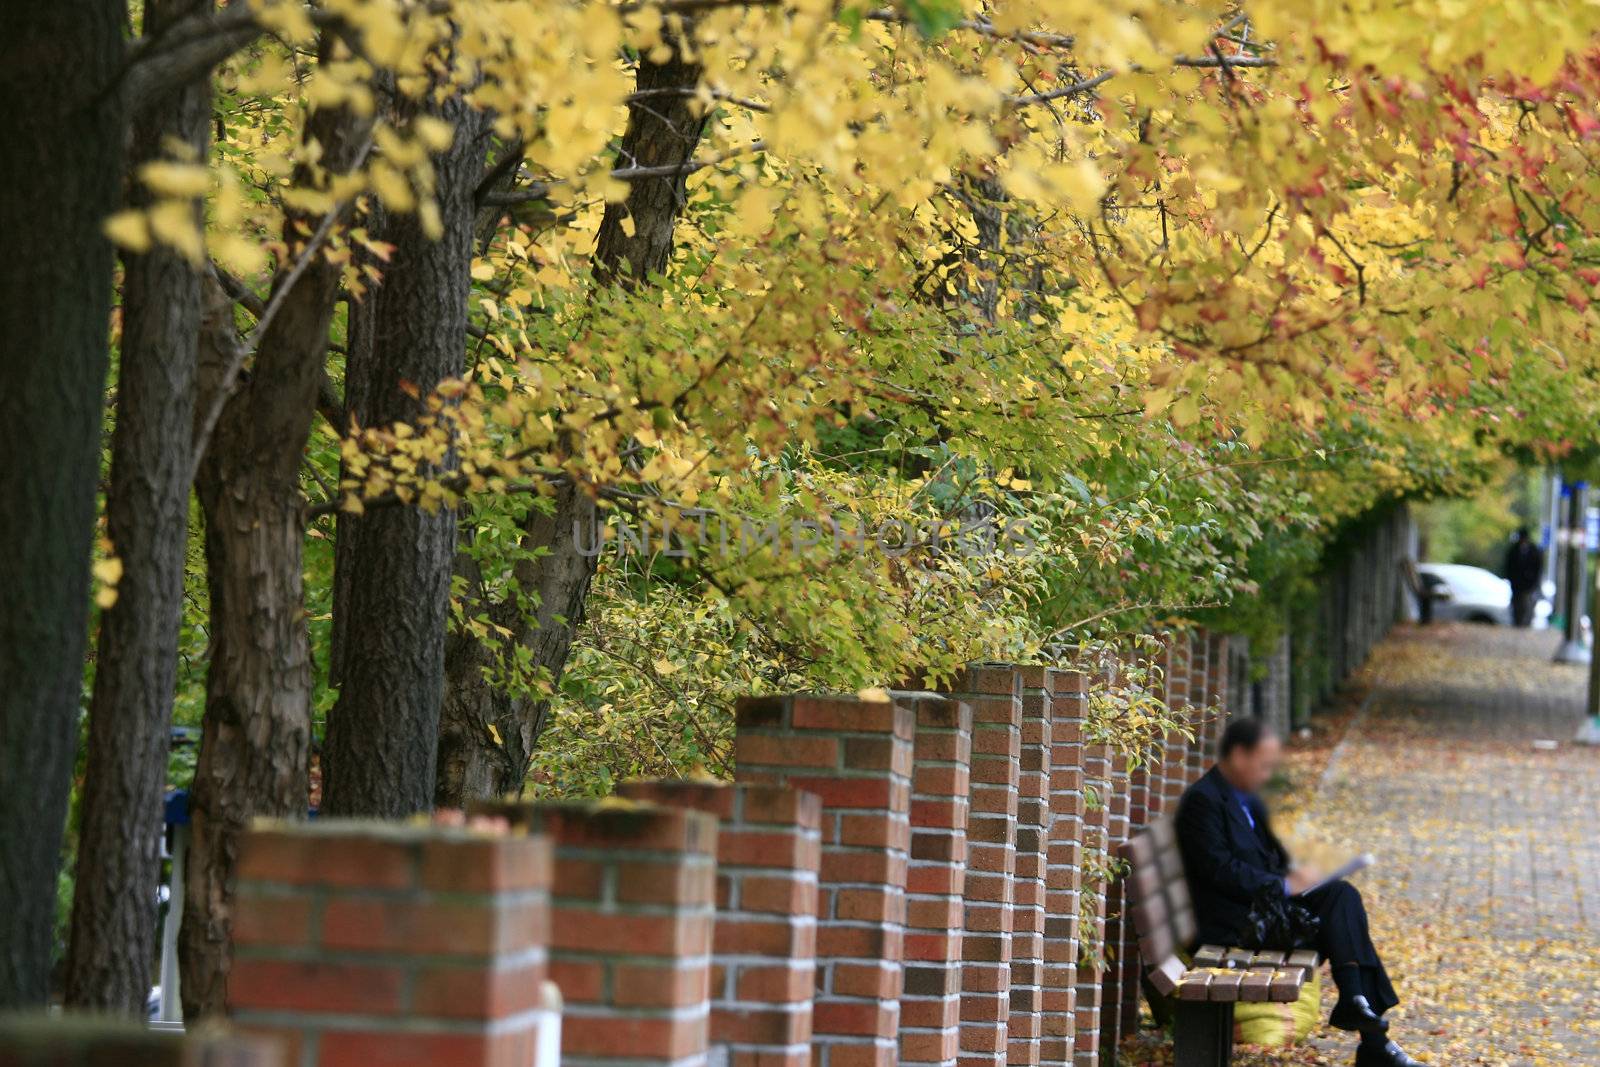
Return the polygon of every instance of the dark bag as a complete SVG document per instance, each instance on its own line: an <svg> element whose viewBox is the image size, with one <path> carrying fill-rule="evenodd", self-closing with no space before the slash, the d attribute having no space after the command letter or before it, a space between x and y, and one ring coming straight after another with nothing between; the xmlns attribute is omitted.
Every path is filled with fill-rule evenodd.
<svg viewBox="0 0 1600 1067"><path fill-rule="evenodd" d="M1274 889L1268 889L1254 901L1241 929L1236 932L1232 943L1239 947L1259 950L1290 951L1306 946L1313 942L1320 929L1321 919L1291 898Z"/></svg>

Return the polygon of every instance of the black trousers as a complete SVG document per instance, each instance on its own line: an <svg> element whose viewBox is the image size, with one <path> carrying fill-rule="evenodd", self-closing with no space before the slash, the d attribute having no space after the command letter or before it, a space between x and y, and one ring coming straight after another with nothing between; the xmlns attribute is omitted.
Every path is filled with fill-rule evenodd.
<svg viewBox="0 0 1600 1067"><path fill-rule="evenodd" d="M1512 605L1513 620L1515 627L1526 628L1532 625L1535 614L1539 593L1537 588L1513 590Z"/></svg>
<svg viewBox="0 0 1600 1067"><path fill-rule="evenodd" d="M1359 968L1362 991L1373 1011L1382 1014L1398 1004L1398 998L1370 936L1367 912L1358 889L1341 879L1301 898L1303 904L1321 919L1320 929L1313 943L1302 947L1313 948L1336 970L1353 964Z"/></svg>

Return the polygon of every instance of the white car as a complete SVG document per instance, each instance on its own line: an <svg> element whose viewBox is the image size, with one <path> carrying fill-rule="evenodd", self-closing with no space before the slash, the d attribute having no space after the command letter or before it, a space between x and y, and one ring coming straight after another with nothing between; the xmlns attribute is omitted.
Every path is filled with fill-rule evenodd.
<svg viewBox="0 0 1600 1067"><path fill-rule="evenodd" d="M1433 618L1437 621L1460 621L1512 625L1510 582L1483 568L1458 564L1425 563L1418 566L1423 583L1433 597ZM1541 600L1536 610L1536 618L1541 618L1549 613L1549 606Z"/></svg>

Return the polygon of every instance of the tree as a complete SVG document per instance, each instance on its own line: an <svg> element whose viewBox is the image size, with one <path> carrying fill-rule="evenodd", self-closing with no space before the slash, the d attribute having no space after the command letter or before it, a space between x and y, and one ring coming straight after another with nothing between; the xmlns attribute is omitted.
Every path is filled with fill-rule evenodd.
<svg viewBox="0 0 1600 1067"><path fill-rule="evenodd" d="M1 115L0 228L12 253L0 267L0 333L12 348L0 372L0 567L5 592L0 611L0 778L0 893L6 904L0 923L0 1009L44 1005L50 964L57 875L78 726L103 399L107 362L113 248L100 227L117 205L122 167L123 108L113 84L122 58L121 5L107 0L75 0L13 10L0 51L0 89L7 103Z"/></svg>
<svg viewBox="0 0 1600 1067"><path fill-rule="evenodd" d="M429 809L433 804L435 763L445 689L446 639L457 516L452 508L396 507L340 515L336 547L334 669L340 699L329 716L324 755L324 806L327 813L399 816ZM434 226L420 212L377 209L382 220L371 230L393 248L378 284L352 307L345 399L349 417L359 428L414 424L425 415L424 399L444 380L459 379L464 369L478 186L483 177L489 137L489 118L456 93L427 117L448 125L450 142L432 161L438 216ZM447 475L448 458L436 468Z"/></svg>
<svg viewBox="0 0 1600 1067"><path fill-rule="evenodd" d="M157 245L144 252L125 252L114 436L106 507L108 534L124 575L115 587L116 602L102 611L89 728L65 998L73 1006L143 1016L156 946L156 910L149 894L138 889L156 885L163 828L161 794L166 776L184 577L192 470L191 435L202 297L199 249ZM152 201L145 181L187 182L196 192L189 205L194 234L200 230L211 100L209 78L199 78L145 103L134 118L129 158L134 177L133 209L148 208ZM179 18L211 7L195 0L150 0L145 7L145 35L157 35Z"/></svg>
<svg viewBox="0 0 1600 1067"><path fill-rule="evenodd" d="M299 479L302 456L317 404L344 263L324 246L350 207L348 197L334 193L322 212L289 209L281 237L288 252L249 340L242 345L234 334L231 304L219 307L206 324L198 387L196 447L201 456L195 485L205 516L205 545L211 608L210 665L199 759L191 792L192 842L180 939L181 986L186 1020L222 1013L230 955L231 885L238 836L256 815L304 818L309 800L311 658L301 583L305 514ZM315 109L305 127L305 142L316 154L299 165L295 183L309 189L327 188L362 165L372 144L372 117L346 106ZM322 59L342 54L346 45L332 33L323 36Z"/></svg>
<svg viewBox="0 0 1600 1067"><path fill-rule="evenodd" d="M513 646L527 669L552 688L561 680L594 574L596 555L584 550L585 538L597 529L597 511L591 489L573 476L554 486L551 507L530 507L525 521L524 556L515 573L516 589L497 602L485 604L470 558L462 562L469 585L469 611L489 621L490 627L453 636L446 659L448 686L440 739L436 798L441 805L460 806L469 800L519 792L549 711L550 697L529 698L510 695L495 680L495 663ZM693 159L707 121L705 104L694 97L704 70L685 55L684 43L692 28L668 35L661 61L641 57L618 155L626 167L646 174L630 182L625 199L608 202L600 221L592 269L598 282L631 290L647 286L667 268L672 253L674 225L685 204L685 169ZM520 598L532 598L531 610Z"/></svg>

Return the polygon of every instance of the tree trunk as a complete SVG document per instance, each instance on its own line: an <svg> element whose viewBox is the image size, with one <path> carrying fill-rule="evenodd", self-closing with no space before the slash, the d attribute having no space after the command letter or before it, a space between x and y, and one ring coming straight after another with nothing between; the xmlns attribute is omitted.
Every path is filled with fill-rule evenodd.
<svg viewBox="0 0 1600 1067"><path fill-rule="evenodd" d="M0 681L0 1010L43 1006L48 993L61 848L78 726L103 411L113 258L101 224L118 204L125 133L121 105L109 90L122 57L122 4L108 0L60 0L9 6L0 52L0 229L8 253L0 263L0 334L10 348L0 371Z"/></svg>
<svg viewBox="0 0 1600 1067"><path fill-rule="evenodd" d="M520 699L493 682L497 663L517 643L529 649L531 662L549 670L554 681L560 678L594 572L595 556L579 549L594 542L596 503L581 488L565 482L556 491L554 512L548 516L534 508L524 524L526 545L547 548L546 554L519 564L514 579L524 595L536 598L535 625L529 626L522 608L514 598L487 605L469 604L469 614L481 610L513 636L503 639L478 639L466 633L451 633L447 648L447 686L441 730L436 802L440 807L459 807L469 800L518 792L550 702Z"/></svg>
<svg viewBox="0 0 1600 1067"><path fill-rule="evenodd" d="M116 603L102 615L92 700L66 986L68 1006L143 1016L156 951L155 887L158 880L162 811L183 596L191 466L190 431L201 303L199 274L187 259L171 248L155 248L146 253L124 255L123 318L107 519L111 542L124 567ZM202 78L155 102L133 121L131 165L164 158L166 138L176 138L204 157L210 113L209 78ZM144 31L149 36L180 16L211 7L209 0L147 0ZM136 208L151 200L136 183L131 199ZM195 224L203 225L199 201L195 202Z"/></svg>
<svg viewBox="0 0 1600 1067"><path fill-rule="evenodd" d="M305 511L298 476L324 373L329 330L343 267L314 249L297 281L281 270L273 289L292 284L260 340L250 372L228 396L199 467L195 485L207 520L205 539L211 615L210 663L200 752L191 795L191 847L179 951L185 1021L221 1014L225 1003L236 836L258 815L304 818L308 802L311 666L302 584ZM306 136L323 147L320 164L330 174L348 173L364 156L371 122L341 109L314 112ZM229 308L214 308L203 331L197 413L211 411L224 367L236 357ZM290 214L283 231L290 264L302 258L307 238L325 220Z"/></svg>
<svg viewBox="0 0 1600 1067"><path fill-rule="evenodd" d="M339 516L335 570L335 672L340 698L329 716L324 750L323 807L330 814L399 817L432 807L444 674L456 512L405 506ZM463 374L475 215L474 193L487 157L488 117L458 96L451 97L437 113L455 126L455 142L434 161L443 234L438 240L425 233L417 215L388 212L373 232L395 247L381 282L351 314L351 345L346 364L346 408L361 427L416 420L426 412L422 401L441 380Z"/></svg>
<svg viewBox="0 0 1600 1067"><path fill-rule="evenodd" d="M437 804L457 807L472 799L519 791L551 702L547 699L529 701L510 697L486 678L502 649L456 633L447 646L447 690L440 738ZM534 627L514 602L499 602L481 609L514 635L507 640L529 648L531 664L547 673L552 685L559 683L594 573L597 555L582 551L591 541L596 506L582 486L564 482L557 490L553 515L530 509L524 545L540 557L518 569L518 585L538 603ZM703 70L676 50L664 64L640 58L636 90L618 159L621 167L679 167L691 160L706 124L701 105L685 92L697 87ZM625 202L607 204L598 233L594 272L600 282L638 286L664 271L671 256L674 226L686 197L683 174L634 180ZM633 233L629 235L623 221L631 217Z"/></svg>

